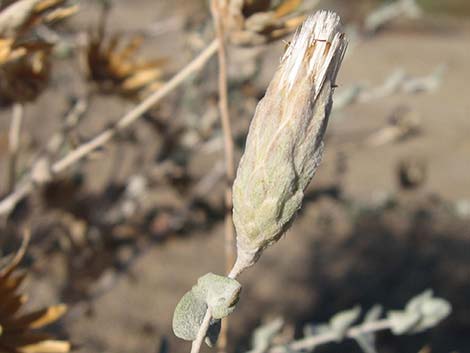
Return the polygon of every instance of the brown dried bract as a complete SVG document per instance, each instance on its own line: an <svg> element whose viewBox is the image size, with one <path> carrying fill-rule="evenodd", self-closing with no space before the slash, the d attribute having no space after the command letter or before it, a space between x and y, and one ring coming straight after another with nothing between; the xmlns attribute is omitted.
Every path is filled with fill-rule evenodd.
<svg viewBox="0 0 470 353"><path fill-rule="evenodd" d="M37 37L30 35L38 25L51 23L68 17L78 10L78 6L67 6L65 0L19 0L15 1L2 2L0 9L0 104L4 105L19 102L23 103L34 100L47 86L50 72L51 52L52 45Z"/></svg>
<svg viewBox="0 0 470 353"><path fill-rule="evenodd" d="M68 6L66 0L19 0L12 2L8 2L8 5L3 5L0 9L0 37L18 38L26 32L41 24L49 24L61 20L70 16L78 11L78 6L74 5Z"/></svg>
<svg viewBox="0 0 470 353"><path fill-rule="evenodd" d="M229 33L229 38L232 43L238 45L260 45L280 38L292 32L302 23L305 18L305 16L297 11L303 0L284 0L280 2L272 0L235 0L230 2L227 13L230 30Z"/></svg>
<svg viewBox="0 0 470 353"><path fill-rule="evenodd" d="M111 93L130 98L139 98L160 87L163 83L161 80L163 73L162 67L165 61L164 59L148 60L137 57L136 54L142 45L143 41L142 37L136 36L125 42L122 36L117 35L107 38L102 33L92 35L86 50L86 69L89 79L97 84L98 88L104 93Z"/></svg>
<svg viewBox="0 0 470 353"><path fill-rule="evenodd" d="M12 61L20 58L24 56L27 52L25 48L23 47L14 47L14 39L9 38L7 39L0 39L0 66Z"/></svg>
<svg viewBox="0 0 470 353"><path fill-rule="evenodd" d="M12 48L9 56L2 62L1 52L0 48L0 101L1 105L10 104L13 102L27 102L35 100L40 93L46 88L49 80L50 68L50 54L51 46L45 43L37 43L34 45L27 45L16 48Z"/></svg>
<svg viewBox="0 0 470 353"><path fill-rule="evenodd" d="M22 247L12 259L7 264L0 268L0 352L13 353L66 353L70 351L71 347L70 341L56 340L52 336L37 330L58 320L66 311L66 305L60 305L52 306L28 313L22 313L22 308L26 304L28 297L18 291L26 276L26 273L18 271L18 266L25 252L29 237L25 237Z"/></svg>

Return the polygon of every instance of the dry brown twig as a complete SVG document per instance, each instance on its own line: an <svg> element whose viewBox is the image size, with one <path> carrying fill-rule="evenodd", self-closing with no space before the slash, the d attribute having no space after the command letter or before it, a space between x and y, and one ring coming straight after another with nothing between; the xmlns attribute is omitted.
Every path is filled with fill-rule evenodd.
<svg viewBox="0 0 470 353"><path fill-rule="evenodd" d="M17 168L17 162L20 143L20 137L24 111L22 103L14 103L12 110L12 117L8 139L9 145L9 158L7 172L7 192L12 192L15 183Z"/></svg>
<svg viewBox="0 0 470 353"><path fill-rule="evenodd" d="M224 222L225 244L225 250L226 272L228 273L234 264L235 258L235 241L234 230L231 212L232 206L232 185L235 175L234 149L234 145L229 112L228 99L227 68L227 57L225 43L225 30L222 18L228 12L228 5L227 0L211 0L211 11L218 43L218 79L219 101L220 118L223 132L224 142L224 152L226 173L225 196L225 217ZM227 342L228 320L226 317L222 322L220 337L217 345L220 352L226 352Z"/></svg>
<svg viewBox="0 0 470 353"><path fill-rule="evenodd" d="M219 105L221 122L224 139L225 160L226 166L226 207L225 231L226 237L227 272L232 268L234 260L234 235L232 222L230 213L232 206L232 201L231 188L235 174L234 151L234 145L231 127L228 102L227 65L227 58L224 41L225 41L224 27L222 21L222 11L226 10L226 0L212 0L212 11L216 29L217 39L219 43L218 50L219 72L218 84L219 92Z"/></svg>
<svg viewBox="0 0 470 353"><path fill-rule="evenodd" d="M23 116L23 105L27 102L35 100L42 91L46 88L50 73L52 45L36 36L32 35L39 25L45 25L68 17L77 11L77 6L66 6L66 0L19 0L12 2L3 2L0 6L0 104L5 105L12 105L13 112L9 135L9 157L7 171L7 193L13 192L16 180L18 154L20 145L19 141Z"/></svg>
<svg viewBox="0 0 470 353"><path fill-rule="evenodd" d="M49 155L53 155L57 154L68 140L70 140L71 136L83 118L88 109L89 103L89 97L79 97L73 104L71 101L71 106L69 111L65 115L63 119L63 123L61 129L58 131L50 138L46 148Z"/></svg>
<svg viewBox="0 0 470 353"><path fill-rule="evenodd" d="M31 169L31 173L17 186L13 192L0 201L0 215L9 213L21 199L28 195L35 187L35 185L46 181L88 155L93 151L109 142L117 133L131 124L169 93L177 87L189 76L200 69L216 51L219 44L217 38L195 59L169 81L120 119L114 127L105 130L89 141L79 146L54 163L46 162L42 159L34 164ZM15 14L14 26L8 25L1 27L1 23L5 23L9 21L1 21L2 17L0 15L0 27L5 31L16 33L24 28L25 22L34 15L39 21L46 22L63 18L76 11L76 7L64 9L60 8L56 11L49 12L47 16L43 16L45 10L64 4L63 0L46 1L34 0L23 0L11 5L8 13L3 12L3 18L10 17ZM296 6L288 5L287 10L283 10L277 14L282 17L292 11ZM46 180L34 180L34 174L47 175ZM43 169L46 163L50 172L35 173L35 170ZM289 23L283 31L287 28L291 30L296 26L293 22ZM13 11L13 5L18 9L20 5L23 11ZM24 14L18 18L19 12ZM291 1L295 4L299 1ZM290 4L291 0L285 2ZM36 17L40 15L44 17Z"/></svg>

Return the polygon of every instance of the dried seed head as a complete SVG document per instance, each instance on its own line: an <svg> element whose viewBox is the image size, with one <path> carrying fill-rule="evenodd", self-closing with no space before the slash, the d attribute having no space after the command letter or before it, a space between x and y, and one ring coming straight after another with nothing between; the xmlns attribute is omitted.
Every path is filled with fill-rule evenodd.
<svg viewBox="0 0 470 353"><path fill-rule="evenodd" d="M225 21L228 25L229 29L229 33L228 38L232 44L243 46L254 46L264 44L283 37L293 32L298 25L305 19L304 12L301 8L302 0L231 0L228 4Z"/></svg>
<svg viewBox="0 0 470 353"><path fill-rule="evenodd" d="M22 246L12 258L0 258L0 288L1 300L0 331L0 345L2 352L19 352L68 353L72 349L70 341L56 340L41 331L43 327L55 322L59 319L66 313L67 307L63 304L46 307L42 309L29 312L25 312L25 306L27 306L28 297L20 292L20 288L26 276L26 272L21 272L18 267L25 253L29 240L29 234L24 237Z"/></svg>
<svg viewBox="0 0 470 353"><path fill-rule="evenodd" d="M21 47L17 52L21 54L13 58L11 56L2 62L0 60L0 106L8 105L14 102L29 102L35 100L44 90L49 82L51 61L51 46L43 43L37 43L35 44Z"/></svg>
<svg viewBox="0 0 470 353"><path fill-rule="evenodd" d="M78 5L69 5L67 0L23 0L11 1L1 1L0 8L0 106L8 105L14 102L28 102L34 100L47 86L50 74L51 58L51 51L54 43L49 42L34 34L35 27L42 25L48 25L68 17L78 11Z"/></svg>
<svg viewBox="0 0 470 353"><path fill-rule="evenodd" d="M138 99L161 87L163 83L162 79L165 59L146 60L137 56L137 52L141 47L143 43L143 38L136 36L131 38L127 43L122 36L118 35L107 37L100 30L96 33L92 33L89 43L85 51L85 69L90 80L95 83L102 93L107 93L118 94L125 98Z"/></svg>
<svg viewBox="0 0 470 353"><path fill-rule="evenodd" d="M238 255L236 268L238 272L256 262L263 249L279 239L289 226L295 214L301 206L304 193L320 162L323 148L323 137L331 108L335 79L341 63L346 47L344 36L340 31L340 19L335 13L320 11L306 20L287 49L263 99L259 103L250 126L244 154L239 166L233 188L234 221L237 232Z"/></svg>

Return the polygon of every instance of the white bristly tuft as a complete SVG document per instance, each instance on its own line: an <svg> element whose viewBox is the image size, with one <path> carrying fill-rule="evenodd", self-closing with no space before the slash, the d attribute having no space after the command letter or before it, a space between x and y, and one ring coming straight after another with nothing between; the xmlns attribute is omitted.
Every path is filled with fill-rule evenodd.
<svg viewBox="0 0 470 353"><path fill-rule="evenodd" d="M281 80L287 89L291 90L298 79L300 75L306 75L314 80L313 87L316 95L323 83L327 72L330 65L335 65L336 61L341 61L345 48L346 43L343 39L343 35L340 30L340 19L338 15L332 12L324 11L320 11L307 18L302 26L296 33L291 43L287 49L281 60L282 75ZM337 71L333 69L333 74Z"/></svg>

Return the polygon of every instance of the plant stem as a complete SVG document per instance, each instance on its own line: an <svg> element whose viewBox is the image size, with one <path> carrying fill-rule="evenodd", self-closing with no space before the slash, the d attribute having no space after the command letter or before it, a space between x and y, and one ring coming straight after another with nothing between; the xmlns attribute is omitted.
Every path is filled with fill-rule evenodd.
<svg viewBox="0 0 470 353"><path fill-rule="evenodd" d="M337 334L330 332L322 334L308 337L292 342L286 345L275 346L268 350L269 353L283 353L287 351L292 351L311 350L319 345L338 340ZM351 328L346 332L346 337L353 339L361 335L368 333L385 330L390 328L389 320L383 319L378 321L362 324Z"/></svg>
<svg viewBox="0 0 470 353"><path fill-rule="evenodd" d="M226 0L211 0L211 10L216 34L219 45L218 48L218 80L219 102L220 117L224 140L224 152L226 173L225 190L225 216L224 223L226 274L231 270L235 260L235 245L234 232L231 211L232 213L232 186L235 175L234 146L230 119L228 101L227 66L227 59L225 43L224 28L222 18L223 12L227 10L227 4ZM220 336L217 345L219 353L225 352L227 345L228 323L228 317L222 320Z"/></svg>
<svg viewBox="0 0 470 353"><path fill-rule="evenodd" d="M209 309L207 309L206 313L203 320L198 332L196 339L193 341L190 353L199 353L202 343L207 334L211 318L211 313ZM239 267L237 263L235 263L228 275L229 278L236 279L241 272L244 268Z"/></svg>
<svg viewBox="0 0 470 353"><path fill-rule="evenodd" d="M12 118L9 133L8 139L9 145L9 156L7 174L7 192L9 193L13 191L15 187L16 174L17 170L17 164L18 154L20 142L20 136L24 113L24 109L22 103L14 103L12 110Z"/></svg>
<svg viewBox="0 0 470 353"><path fill-rule="evenodd" d="M286 345L280 345L272 347L266 352L270 353L284 353L287 351L292 351L311 350L320 345L338 340L338 336L333 331L315 336L311 336L290 343ZM364 334L390 329L390 321L386 319L360 324L349 329L344 337L346 337L354 339ZM207 333L211 317L209 309L207 310L196 339L192 344L191 353L199 353L203 341ZM241 272L239 268L233 267L228 277L235 279Z"/></svg>
<svg viewBox="0 0 470 353"><path fill-rule="evenodd" d="M192 343L191 349L190 353L199 353L201 346L203 341L206 336L210 324L211 318L211 313L209 309L206 312L196 338Z"/></svg>
<svg viewBox="0 0 470 353"><path fill-rule="evenodd" d="M63 171L95 150L110 141L117 133L126 128L134 122L163 98L174 90L192 74L200 70L216 52L219 45L217 39L214 39L204 50L185 67L180 71L162 87L152 94L126 114L112 127L103 131L91 140L81 145L70 152L64 157L51 165L52 176ZM0 201L0 215L9 213L14 208L18 201L27 195L33 190L35 185L31 177L25 179L21 185L13 192Z"/></svg>
<svg viewBox="0 0 470 353"><path fill-rule="evenodd" d="M235 175L234 146L228 102L228 95L226 51L224 43L224 30L220 15L221 10L219 5L217 4L217 0L213 0L213 14L216 25L217 38L219 43L218 50L219 75L218 79L220 116L224 139L224 152L226 171L226 181L225 204L226 209L225 218L225 238L226 270L227 274L233 266L235 259L235 244L233 224L231 215L232 203L232 185Z"/></svg>

